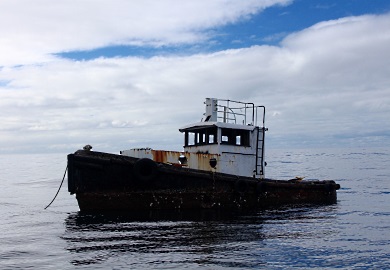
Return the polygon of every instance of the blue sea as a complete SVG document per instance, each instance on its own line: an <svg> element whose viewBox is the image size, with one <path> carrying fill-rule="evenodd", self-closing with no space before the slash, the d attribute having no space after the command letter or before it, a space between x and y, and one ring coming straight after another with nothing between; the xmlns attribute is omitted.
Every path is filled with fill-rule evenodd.
<svg viewBox="0 0 390 270"><path fill-rule="evenodd" d="M67 192L66 180L56 200L48 209L43 210L53 198L61 182L66 166L66 154L52 154L0 155L0 269L295 269L388 269L390 265L390 148L368 148L364 149L318 149L270 150L266 152L267 158L266 177L280 179L288 179L299 176L309 179L332 179L341 185L337 204L318 206L288 206L251 212L232 213L196 212L185 213L177 212L90 214L80 213L75 197Z"/></svg>

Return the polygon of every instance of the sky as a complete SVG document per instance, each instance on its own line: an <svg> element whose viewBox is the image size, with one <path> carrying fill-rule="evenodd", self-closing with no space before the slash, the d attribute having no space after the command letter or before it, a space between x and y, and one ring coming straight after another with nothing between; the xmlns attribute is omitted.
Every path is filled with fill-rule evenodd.
<svg viewBox="0 0 390 270"><path fill-rule="evenodd" d="M117 153L121 150L137 147L170 150L182 150L183 137L178 128L199 121L203 118L205 97L210 97L250 102L266 106L266 148L281 148L382 147L390 144L390 0L380 0L161 0L157 1L93 0L1 0L0 5L0 154L19 153L71 153L87 144L93 145L93 150Z"/></svg>

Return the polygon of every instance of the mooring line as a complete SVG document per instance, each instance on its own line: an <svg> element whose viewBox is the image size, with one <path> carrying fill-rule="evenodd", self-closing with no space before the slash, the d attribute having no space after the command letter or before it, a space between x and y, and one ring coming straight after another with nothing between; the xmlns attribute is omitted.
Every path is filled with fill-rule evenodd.
<svg viewBox="0 0 390 270"><path fill-rule="evenodd" d="M44 209L46 210L54 201L59 193L60 190L64 181L68 167L67 165L65 171L65 172L59 188L56 194L53 199Z"/></svg>

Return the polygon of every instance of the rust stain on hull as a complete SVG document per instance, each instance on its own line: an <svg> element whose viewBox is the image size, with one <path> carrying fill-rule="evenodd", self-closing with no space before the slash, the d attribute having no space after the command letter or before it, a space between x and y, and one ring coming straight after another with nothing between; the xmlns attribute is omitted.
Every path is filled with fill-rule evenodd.
<svg viewBox="0 0 390 270"><path fill-rule="evenodd" d="M201 153L179 152L173 151L155 150L151 150L152 156L153 156L153 160L159 163L174 164L183 166L187 166L201 170L207 171L211 171L214 169L210 165L210 160L215 159L218 165L219 159L219 155L215 154ZM181 155L185 156L188 163L186 164L182 164L178 161Z"/></svg>

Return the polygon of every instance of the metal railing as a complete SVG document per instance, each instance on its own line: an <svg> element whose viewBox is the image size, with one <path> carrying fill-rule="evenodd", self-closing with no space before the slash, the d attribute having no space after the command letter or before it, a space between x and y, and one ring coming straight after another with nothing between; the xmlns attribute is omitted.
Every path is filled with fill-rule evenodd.
<svg viewBox="0 0 390 270"><path fill-rule="evenodd" d="M217 118L222 122L238 124L249 125L257 126L258 119L258 114L261 113L261 117L262 125L264 128L265 118L265 106L255 106L254 103L243 102L226 99L218 99L217 112ZM258 111L261 109L261 112Z"/></svg>

